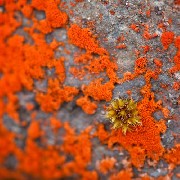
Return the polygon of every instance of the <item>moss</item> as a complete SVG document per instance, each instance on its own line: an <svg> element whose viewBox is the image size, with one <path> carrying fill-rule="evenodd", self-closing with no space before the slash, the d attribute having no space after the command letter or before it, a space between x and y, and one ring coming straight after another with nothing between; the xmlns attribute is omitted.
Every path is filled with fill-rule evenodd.
<svg viewBox="0 0 180 180"><path fill-rule="evenodd" d="M139 115L138 117L137 103L135 102L131 99L123 99L117 98L112 101L107 109L106 117L112 122L114 130L115 129L122 128L122 132L125 134L126 134L126 132L131 130L132 126L140 125L141 123Z"/></svg>

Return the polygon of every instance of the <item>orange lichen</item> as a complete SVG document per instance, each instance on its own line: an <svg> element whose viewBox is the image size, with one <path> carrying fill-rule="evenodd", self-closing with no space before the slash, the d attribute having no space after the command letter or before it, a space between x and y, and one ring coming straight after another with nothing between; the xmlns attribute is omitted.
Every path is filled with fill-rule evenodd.
<svg viewBox="0 0 180 180"><path fill-rule="evenodd" d="M154 180L154 178L153 178L148 175L147 174L146 172L145 174L141 174L141 176L140 174L141 180Z"/></svg>
<svg viewBox="0 0 180 180"><path fill-rule="evenodd" d="M131 90L127 90L126 93L127 94L130 96L131 96L132 92Z"/></svg>
<svg viewBox="0 0 180 180"><path fill-rule="evenodd" d="M111 15L115 15L115 11L111 10L109 11Z"/></svg>
<svg viewBox="0 0 180 180"><path fill-rule="evenodd" d="M101 172L104 174L108 173L109 171L113 169L116 162L116 159L112 157L111 158L109 157L105 157L107 158L103 159L99 162L97 162L97 167L100 171Z"/></svg>
<svg viewBox="0 0 180 180"><path fill-rule="evenodd" d="M68 36L71 43L81 48L86 50L86 53L83 54L75 57L74 61L78 64L82 64L84 66L80 66L80 69L74 68L74 67L70 69L70 71L74 76L79 78L82 79L83 74L88 70L89 73L95 74L99 74L105 72L109 78L110 81L106 82L102 85L103 78L93 80L87 85L82 86L82 89L85 96L89 96L94 98L96 100L110 100L112 95L112 91L114 87L114 83L117 82L117 77L116 72L117 68L117 64L111 61L109 56L107 52L104 48L99 47L98 43L94 37L92 35L89 30L90 29L83 29L78 26L78 25L74 24L69 28L68 32ZM95 54L99 54L99 55L98 59L93 57L93 53Z"/></svg>
<svg viewBox="0 0 180 180"><path fill-rule="evenodd" d="M155 62L156 66L161 67L163 63L162 62L162 61L158 59L154 59L154 64Z"/></svg>
<svg viewBox="0 0 180 180"><path fill-rule="evenodd" d="M64 164L65 160L65 158L64 156L60 156L59 153L58 149L52 146L49 146L45 148L41 148L32 141L28 139L27 144L25 150L26 151L22 153L24 154L19 154L18 159L20 163L19 163L17 168L18 170L19 171L31 176L33 175L33 177L39 179L39 178L46 179L52 178L55 179L60 177L63 175L62 171L57 171L58 167L60 167Z"/></svg>
<svg viewBox="0 0 180 180"><path fill-rule="evenodd" d="M174 57L174 65L170 70L171 73L174 73L180 70L180 36L179 36L175 38L174 43L175 47L177 48L177 52L175 56Z"/></svg>
<svg viewBox="0 0 180 180"><path fill-rule="evenodd" d="M40 137L42 133L41 134L40 126L38 121L32 121L31 124L28 129L27 134L28 132L28 137L31 139L35 139Z"/></svg>
<svg viewBox="0 0 180 180"><path fill-rule="evenodd" d="M68 17L66 13L60 11L58 8L59 1L52 1L44 0L46 1L38 0L33 0L32 3L32 7L36 8L36 9L45 11L46 17L47 18L43 21L48 24L50 24L48 25L52 28L58 28L63 26L67 23ZM52 29L51 30L52 32Z"/></svg>
<svg viewBox="0 0 180 180"><path fill-rule="evenodd" d="M150 46L146 45L145 46L141 46L143 49L145 55L150 49Z"/></svg>
<svg viewBox="0 0 180 180"><path fill-rule="evenodd" d="M177 36L174 41L175 46L179 49L180 49L180 36Z"/></svg>
<svg viewBox="0 0 180 180"><path fill-rule="evenodd" d="M173 86L174 90L178 91L180 88L180 82L174 82Z"/></svg>
<svg viewBox="0 0 180 180"><path fill-rule="evenodd" d="M176 165L180 165L180 144L176 144L175 147L167 151L164 156L167 162L174 165L175 166Z"/></svg>
<svg viewBox="0 0 180 180"><path fill-rule="evenodd" d="M174 33L172 32L167 32L169 31L162 33L161 38L161 42L165 51L166 50L168 49L170 44L173 42L174 38Z"/></svg>
<svg viewBox="0 0 180 180"><path fill-rule="evenodd" d="M140 51L136 49L134 51L137 58L140 56Z"/></svg>
<svg viewBox="0 0 180 180"><path fill-rule="evenodd" d="M16 146L13 140L13 139L15 136L15 135L7 130L4 126L0 120L0 143L1 141L0 146L0 153L1 151L0 158L0 164L3 164L5 160L9 155L10 154L14 154L14 152L16 148Z"/></svg>
<svg viewBox="0 0 180 180"><path fill-rule="evenodd" d="M106 55L102 56L98 58L92 60L88 66L85 67L90 71L88 72L98 74L101 72L106 71L106 73L112 83L115 83L117 81L117 77L115 71L117 70L117 66L114 62L110 61L110 60L109 56L104 56Z"/></svg>
<svg viewBox="0 0 180 180"><path fill-rule="evenodd" d="M147 10L146 12L146 16L149 18L151 15L151 10Z"/></svg>
<svg viewBox="0 0 180 180"><path fill-rule="evenodd" d="M171 73L174 73L180 70L180 51L179 49L175 57L174 58L174 64L175 64L170 70Z"/></svg>
<svg viewBox="0 0 180 180"><path fill-rule="evenodd" d="M119 83L125 82L126 81L131 80L135 77L134 74L133 74L130 72L125 72L124 75L123 80L119 80Z"/></svg>
<svg viewBox="0 0 180 180"><path fill-rule="evenodd" d="M123 49L127 47L125 44L119 44L119 45L115 47L118 49Z"/></svg>
<svg viewBox="0 0 180 180"><path fill-rule="evenodd" d="M122 179L127 180L131 180L133 175L132 170L133 169L128 168L130 169L123 170L122 169L119 173L111 175L110 178L110 180L119 180L121 179L124 180Z"/></svg>
<svg viewBox="0 0 180 180"><path fill-rule="evenodd" d="M61 121L53 117L51 117L50 120L50 125L54 132L57 132L59 129L60 127L61 129L62 125Z"/></svg>
<svg viewBox="0 0 180 180"><path fill-rule="evenodd" d="M82 85L81 89L83 94L76 102L87 114L92 114L97 110L99 100L111 101L116 82L122 83L129 80L132 80L140 75L145 78L146 85L141 88L141 92L144 97L138 103L138 110L142 119L142 127L132 129L132 134L128 133L125 137L121 131L108 131L103 124L99 124L96 132L92 135L92 127L88 127L79 133L67 123L65 118L61 121L56 116L56 111L60 109L63 104L73 100L80 90L77 87L65 85L66 81L66 73L65 60L63 57L55 58L54 54L59 46L63 46L64 42L59 42L53 38L51 43L46 43L46 34L53 33L56 28L64 28L68 22L68 15L58 7L68 8L67 3L59 0L34 0L30 1L26 0L20 0L16 1L10 0L6 1L0 1L1 10L0 15L0 87L0 154L0 179L69 179L74 178L87 180L94 179L98 179L98 173L109 173L113 169L110 179L132 179L132 168L123 169L118 174L115 170L115 164L117 160L114 157L101 160L99 167L100 172L97 170L88 170L88 165L93 164L92 160L93 154L93 144L91 140L96 135L102 144L107 144L110 148L117 144L121 144L130 153L132 164L138 167L142 166L146 157L158 161L165 151L161 144L160 137L160 133L164 133L166 129L164 120L156 121L152 115L157 110L161 110L166 118L169 116L169 110L162 106L162 101L155 101L154 94L151 90L151 78L156 79L161 72L162 61L154 58L155 69L151 70L148 66L148 59L145 57L139 57L140 53L136 51L137 58L134 72L126 72L123 79L118 80L117 73L118 67L115 61L111 59L107 50L99 45L96 37L92 34L88 28L82 28L76 24L70 25L67 29L67 33L70 43L81 49L84 54L75 54L73 64L69 71L76 77L83 79L85 74L89 79L88 84ZM174 45L178 51L174 58L174 65L170 70L171 74L180 70L179 59L180 37L176 37L173 32L164 32L161 37L162 44L165 50L168 50L169 45L174 41ZM179 164L179 144L172 149L164 153L164 158L174 167ZM19 101L19 92L27 94L32 93L35 98L30 102L23 102ZM157 36L157 33L149 34L149 25L145 25L143 37L147 40ZM10 156L14 156L17 162L11 170L6 166L6 162ZM47 87L44 85L42 90L36 86L35 81L40 82L47 81ZM10 127L7 120L4 124L6 114L13 119L14 126ZM129 27L136 32L140 32L140 25L133 24ZM46 15L40 21L36 16L37 11L41 11ZM38 112L43 113L47 113L48 118L42 119L38 119ZM46 74L46 69L56 69L52 77ZM21 116L21 110L31 114L25 118ZM90 28L95 27L95 21L87 23ZM178 82L175 82L173 88L179 90ZM73 52L65 48L64 52L69 55ZM149 49L145 46L144 53L147 53ZM124 35L117 42L124 41ZM39 106L43 112L40 111L36 112ZM76 3L69 2L73 7ZM114 15L114 11L110 10L111 15ZM123 42L121 42L123 46L118 47L125 48ZM76 0L76 2L81 2L84 0ZM151 11L145 13L149 16ZM70 9L69 14L74 12ZM102 19L103 15L98 15ZM23 143L18 144L18 140ZM24 33L18 33L19 30ZM52 135L49 139L49 134Z"/></svg>
<svg viewBox="0 0 180 180"><path fill-rule="evenodd" d="M78 94L78 89L74 87L66 86L62 87L59 82L58 79L49 79L48 84L48 88L47 93L41 93L43 92L37 93L36 98L37 102L41 105L42 110L45 111L50 112L59 109L62 103L64 102L68 102L72 100L74 96Z"/></svg>
<svg viewBox="0 0 180 180"><path fill-rule="evenodd" d="M82 108L85 113L90 114L94 114L95 113L97 108L97 104L93 102L91 102L89 98L86 96L85 97L81 97L77 99L76 104Z"/></svg>
<svg viewBox="0 0 180 180"><path fill-rule="evenodd" d="M92 33L88 30L90 29L83 29L78 26L79 25L74 24L73 26L72 24L68 31L68 36L71 43L81 48L83 48L87 50L88 51L96 53L100 55L107 54L107 51L103 48L99 48L99 45L98 45L96 40L93 36L92 38Z"/></svg>
<svg viewBox="0 0 180 180"><path fill-rule="evenodd" d="M109 82L108 82L104 84L102 84L102 78L98 78L100 79L97 79L91 82L88 86L84 85L82 88L83 93L87 96L93 97L94 99L99 101L102 100L110 101L112 98L112 91L114 88L114 87L113 83Z"/></svg>
<svg viewBox="0 0 180 180"><path fill-rule="evenodd" d="M85 70L83 69L85 68L81 68L71 67L69 70L69 71L74 77L79 79L80 80L84 79L83 78L86 74Z"/></svg>
<svg viewBox="0 0 180 180"><path fill-rule="evenodd" d="M126 149L127 149L131 156L132 164L137 167L142 167L144 163L146 157L151 158L156 161L163 155L164 149L161 144L160 133L164 133L166 130L166 126L163 120L156 122L152 115L155 111L159 109L163 111L167 108L162 108L162 101L154 101L154 94L151 90L151 84L150 82L151 78L157 79L158 75L160 71L158 66L154 71L147 69L147 64L148 60L143 57L136 59L135 65L135 69L134 74L128 72L128 80L133 79L139 75L144 74L146 85L141 88L141 92L144 98L138 103L138 111L142 122L142 126L136 128L130 133L128 133L125 137L121 131L122 130L113 130L106 141L109 147L113 147L113 145L117 143L122 145ZM125 77L119 81L121 83L125 81L123 80L127 80L127 77ZM170 113L165 113L166 118Z"/></svg>
<svg viewBox="0 0 180 180"><path fill-rule="evenodd" d="M133 24L132 25L131 23L130 28L136 32L140 32L140 30L138 26L139 25Z"/></svg>
<svg viewBox="0 0 180 180"><path fill-rule="evenodd" d="M93 55L92 57L91 53L88 52L79 56L76 56L74 60L75 63L81 63L85 64L89 62L93 59Z"/></svg>
<svg viewBox="0 0 180 180"><path fill-rule="evenodd" d="M145 24L143 24L144 28L144 30L143 35L142 35L144 39L149 40L158 36L156 33L150 34L149 31L149 25Z"/></svg>
<svg viewBox="0 0 180 180"><path fill-rule="evenodd" d="M161 145L160 142L160 133L161 133L165 132L166 128L165 123L162 121L158 123L157 124L151 116L152 113L158 105L154 102L153 103L154 100L149 101L147 96L139 105L139 110L140 116L142 119L142 126L141 126L134 130L134 132L128 133L125 137L120 130L114 131L112 131L111 135L108 142L109 147L112 147L114 143L118 143L122 145L128 150L131 155L132 160L132 164L136 166L137 167L142 167L146 156L155 160L158 161L160 156L162 156L164 149Z"/></svg>
<svg viewBox="0 0 180 180"><path fill-rule="evenodd" d="M125 40L125 39L124 35L120 35L117 39L117 43L119 43Z"/></svg>
<svg viewBox="0 0 180 180"><path fill-rule="evenodd" d="M64 165L64 172L66 175L74 173L76 173L80 175L85 179L86 176L86 179L89 175L91 178L91 174L95 179L97 179L97 175L95 171L90 172L86 170L86 167L91 160L91 145L89 132L90 132L92 128L90 127L86 128L81 134L77 135L75 134L74 129L71 128L67 122L66 124L65 122L64 127L66 131L66 135L64 137L64 142L62 145L61 149L67 153L68 153L73 156L74 156L74 160L73 160L69 162Z"/></svg>
<svg viewBox="0 0 180 180"><path fill-rule="evenodd" d="M99 140L103 143L107 142L107 141L109 137L109 133L104 129L104 125L103 124L99 124L98 127L98 128L95 134L93 135L98 136Z"/></svg>
<svg viewBox="0 0 180 180"><path fill-rule="evenodd" d="M27 103L26 105L26 109L29 111L33 110L34 109L34 105L31 103Z"/></svg>
<svg viewBox="0 0 180 180"><path fill-rule="evenodd" d="M0 102L1 110L0 115L3 115L5 112L15 119L18 119L17 108L19 108L18 103L18 99L15 94L24 88L35 93L37 102L40 104L42 110L49 112L53 111L59 108L63 102L71 101L78 92L78 88L63 85L65 78L64 58L54 59L54 51L61 43L54 40L49 44L46 43L44 33L49 33L55 28L64 26L67 21L67 15L61 12L58 8L59 1L32 1L26 9L25 5L22 12L27 18L31 18L34 23L32 27L25 27L24 29L31 37L33 41L33 44L26 43L25 38L19 35L10 35L21 23L16 22L13 14L17 7L15 6L20 6L19 1L17 4L10 2L6 7L7 16L0 14L2 16L1 23L6 23L6 26L0 27L1 34L0 41L1 52L0 55L0 65L2 65L0 71L3 75L0 81L0 85L4 87L0 92L0 98L7 98L5 102ZM28 175L34 178L43 179L68 177L75 173L79 174L82 178L87 179L90 177L97 180L97 173L94 171L87 171L86 167L91 157L91 151L90 136L83 135L78 138L79 145L77 142L77 138L74 139L74 146L77 151L71 155L75 157L75 161L73 160L69 163L65 163L65 156L60 156L61 148L63 152L69 154L67 147L72 147L72 141L66 142L66 138L63 145L64 146L48 146L44 143L47 141L41 128L40 121L36 120L35 121L36 113L32 112L31 116L32 120L28 128L26 141L24 150L22 151L14 144L15 135L5 130L2 124L0 124L0 140L2 137L0 148L2 153L0 157L1 163L11 154L15 153L18 160L18 164L15 172L10 172L1 166L0 171L0 178L9 178L22 179L20 175ZM42 91L35 89L33 81L35 79L39 81L47 77L43 68L55 68L55 78L48 78L48 87ZM30 12L31 8L45 11L46 19L37 21ZM52 116L50 119L50 126L55 134L62 125L62 123ZM30 107L27 102L26 106L28 111L33 111L34 105ZM38 140L40 144L42 143L44 147L40 147L34 140ZM27 126L29 123L22 123L23 127ZM36 28L41 31L37 33L34 31ZM27 1L21 1L23 6ZM74 138L75 134L67 136ZM84 154L80 152L84 148ZM25 9L30 11L25 13ZM17 138L23 138L25 137L19 136ZM4 28L10 29L5 31ZM64 128L68 128L66 124ZM58 167L62 167L61 171ZM67 134L72 132L67 132L65 139ZM72 149L68 148L70 152ZM86 143L86 149L84 147ZM73 167L74 171L71 171Z"/></svg>
<svg viewBox="0 0 180 180"><path fill-rule="evenodd" d="M21 10L23 14L26 18L30 18L32 14L33 10L31 6L29 5L24 5L22 9Z"/></svg>
<svg viewBox="0 0 180 180"><path fill-rule="evenodd" d="M5 168L1 167L0 170L0 175L1 179L13 179L24 180L25 179L21 172L13 171L10 169Z"/></svg>
<svg viewBox="0 0 180 180"><path fill-rule="evenodd" d="M90 62L89 66L86 66L86 67L91 73L98 74L101 72L102 72L107 68L108 68L109 65L111 65L109 61L109 60L108 56L102 56L102 57L94 59Z"/></svg>
<svg viewBox="0 0 180 180"><path fill-rule="evenodd" d="M167 108L163 108L161 109L163 114L165 118L169 118L168 117L170 113L170 112Z"/></svg>
<svg viewBox="0 0 180 180"><path fill-rule="evenodd" d="M141 58L136 59L135 64L135 73L137 74L141 74L145 72L146 72L147 68L147 59L145 57L141 57Z"/></svg>
<svg viewBox="0 0 180 180"><path fill-rule="evenodd" d="M17 166L18 171L25 173L34 177L35 178L51 179L51 178L55 179L65 177L69 178L72 174L77 173L83 179L90 179L87 177L93 177L93 179L97 179L97 173L94 171L87 171L86 168L91 159L91 146L90 137L89 133L91 129L90 127L85 130L80 134L76 135L73 129L65 122L64 126L66 133L64 136L64 140L62 146L53 146L49 145L46 147L40 147L28 136L26 147L24 152L19 152L17 156L19 163L18 168ZM68 162L65 162L66 157L58 154L63 151L63 154L70 154L75 158ZM31 164L31 166L28 165ZM58 168L61 167L61 169Z"/></svg>

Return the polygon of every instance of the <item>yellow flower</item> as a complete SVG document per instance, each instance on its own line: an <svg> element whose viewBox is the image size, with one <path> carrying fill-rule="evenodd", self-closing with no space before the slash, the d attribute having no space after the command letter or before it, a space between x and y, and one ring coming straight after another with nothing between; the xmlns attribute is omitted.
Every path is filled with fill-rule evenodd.
<svg viewBox="0 0 180 180"><path fill-rule="evenodd" d="M140 117L138 115L137 103L135 102L131 99L122 99L119 98L112 100L110 104L107 108L106 117L110 120L113 125L113 129L116 129L121 128L123 133L126 134L126 132L131 130L132 126L141 125Z"/></svg>

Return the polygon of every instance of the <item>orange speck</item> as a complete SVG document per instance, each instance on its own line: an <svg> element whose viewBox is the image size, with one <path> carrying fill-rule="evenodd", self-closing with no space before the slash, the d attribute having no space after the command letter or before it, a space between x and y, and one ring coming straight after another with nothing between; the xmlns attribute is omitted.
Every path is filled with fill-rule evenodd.
<svg viewBox="0 0 180 180"><path fill-rule="evenodd" d="M158 28L162 29L164 32L166 29L166 27L164 23L159 23L158 26Z"/></svg>
<svg viewBox="0 0 180 180"><path fill-rule="evenodd" d="M179 49L180 49L180 36L177 36L174 41L175 46Z"/></svg>
<svg viewBox="0 0 180 180"><path fill-rule="evenodd" d="M32 7L30 5L27 5L23 6L22 10L21 10L24 16L28 18L30 18L33 11Z"/></svg>
<svg viewBox="0 0 180 180"><path fill-rule="evenodd" d="M174 82L173 86L174 90L178 91L180 88L180 82Z"/></svg>
<svg viewBox="0 0 180 180"><path fill-rule="evenodd" d="M94 114L95 113L97 108L97 104L93 102L91 102L89 98L87 96L85 97L79 97L81 98L77 99L76 104L81 107L83 108L81 109L83 109L85 113L90 114Z"/></svg>
<svg viewBox="0 0 180 180"><path fill-rule="evenodd" d="M161 83L160 86L165 89L169 88L168 87L168 84Z"/></svg>
<svg viewBox="0 0 180 180"><path fill-rule="evenodd" d="M83 2L85 0L74 0L78 3L79 2Z"/></svg>
<svg viewBox="0 0 180 180"><path fill-rule="evenodd" d="M134 78L134 75L130 72L125 72L124 75L124 79L125 81L130 80Z"/></svg>
<svg viewBox="0 0 180 180"><path fill-rule="evenodd" d="M169 118L168 117L170 113L170 111L166 108L162 108L162 111L165 118Z"/></svg>
<svg viewBox="0 0 180 180"><path fill-rule="evenodd" d="M165 155L164 156L168 163L170 163L176 165L180 165L180 144L176 144L175 147L167 151Z"/></svg>
<svg viewBox="0 0 180 180"><path fill-rule="evenodd" d="M74 77L79 78L77 79L82 80L83 78L86 74L85 70L83 69L85 68L81 68L71 67L69 70L70 73L74 75Z"/></svg>
<svg viewBox="0 0 180 180"><path fill-rule="evenodd" d="M146 45L144 46L140 46L143 48L144 52L145 55L150 49L150 46Z"/></svg>
<svg viewBox="0 0 180 180"><path fill-rule="evenodd" d="M168 49L170 44L173 42L174 38L174 33L172 32L167 32L169 31L165 32L164 32L161 37L161 42L165 51L166 50Z"/></svg>
<svg viewBox="0 0 180 180"><path fill-rule="evenodd" d="M42 133L41 132L40 128L39 123L38 121L32 121L28 129L28 137L31 139L35 139L40 137Z"/></svg>
<svg viewBox="0 0 180 180"><path fill-rule="evenodd" d="M158 36L156 33L152 34L149 33L149 25L145 24L143 24L144 28L144 31L143 35L144 39L149 40Z"/></svg>
<svg viewBox="0 0 180 180"><path fill-rule="evenodd" d="M154 59L154 63L157 65L155 66L162 67L162 63L163 64L161 60L158 59Z"/></svg>
<svg viewBox="0 0 180 180"><path fill-rule="evenodd" d="M123 49L127 47L125 44L119 44L119 45L115 47L118 49Z"/></svg>
<svg viewBox="0 0 180 180"><path fill-rule="evenodd" d="M107 157L106 158L101 160L101 161L97 163L97 166L101 173L102 172L104 174L108 173L111 169L112 170L116 162L115 158L111 157L112 158Z"/></svg>
<svg viewBox="0 0 180 180"><path fill-rule="evenodd" d="M50 120L50 124L52 129L56 132L62 125L61 121L53 117L51 117Z"/></svg>
<svg viewBox="0 0 180 180"><path fill-rule="evenodd" d="M34 106L35 105L31 103L27 103L26 105L26 109L29 111L33 110Z"/></svg>
<svg viewBox="0 0 180 180"><path fill-rule="evenodd" d="M129 96L133 93L132 92L131 90L127 90L126 92Z"/></svg>
<svg viewBox="0 0 180 180"><path fill-rule="evenodd" d="M130 27L130 28L136 32L140 32L139 26L135 24L131 24Z"/></svg>
<svg viewBox="0 0 180 180"><path fill-rule="evenodd" d="M135 52L136 57L138 58L140 55L140 51L138 50L134 50Z"/></svg>
<svg viewBox="0 0 180 180"><path fill-rule="evenodd" d="M180 70L180 36L179 36L175 38L174 43L175 47L177 48L177 52L175 56L174 57L174 65L169 71L172 73L174 73Z"/></svg>
<svg viewBox="0 0 180 180"><path fill-rule="evenodd" d="M151 15L151 10L147 10L146 12L146 16L149 18Z"/></svg>
<svg viewBox="0 0 180 180"><path fill-rule="evenodd" d="M111 10L110 9L110 14L113 15L115 15L115 11Z"/></svg>
<svg viewBox="0 0 180 180"><path fill-rule="evenodd" d="M111 175L110 180L121 180L119 179L126 180L131 180L133 175L132 170L133 169L127 169L125 170L121 170L119 173Z"/></svg>
<svg viewBox="0 0 180 180"><path fill-rule="evenodd" d="M96 131L95 136L99 136L98 137L101 142L104 142L108 140L109 134L104 128L104 125L103 124L99 124L98 126L97 133Z"/></svg>

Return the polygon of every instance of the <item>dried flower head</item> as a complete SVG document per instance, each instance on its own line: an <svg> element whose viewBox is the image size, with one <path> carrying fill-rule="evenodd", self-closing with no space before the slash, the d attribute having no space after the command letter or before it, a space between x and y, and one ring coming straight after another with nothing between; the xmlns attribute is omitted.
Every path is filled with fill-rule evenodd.
<svg viewBox="0 0 180 180"><path fill-rule="evenodd" d="M139 115L138 117L137 103L135 102L131 99L124 99L118 98L113 100L112 100L110 104L107 108L106 117L112 122L114 130L115 129L122 128L122 131L125 135L127 131L130 131L133 126L140 125L141 123Z"/></svg>

